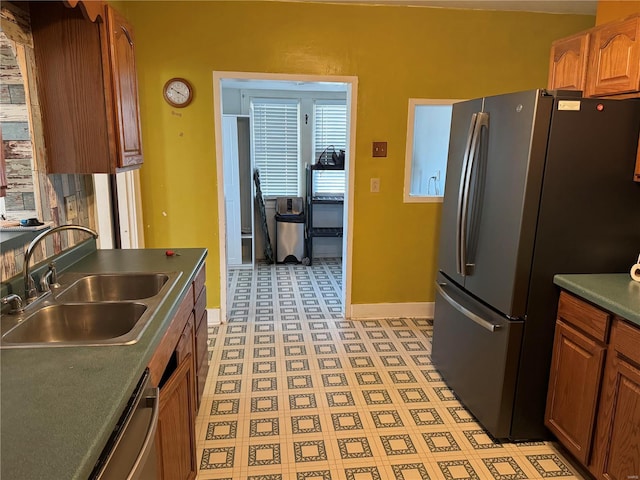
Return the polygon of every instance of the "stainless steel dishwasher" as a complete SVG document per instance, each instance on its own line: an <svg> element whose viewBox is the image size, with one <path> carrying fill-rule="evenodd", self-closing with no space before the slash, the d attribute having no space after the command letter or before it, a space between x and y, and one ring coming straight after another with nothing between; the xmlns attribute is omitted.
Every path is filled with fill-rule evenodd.
<svg viewBox="0 0 640 480"><path fill-rule="evenodd" d="M159 389L149 386L149 373L147 368L141 378L96 465L90 477L91 480L157 480L157 462L155 448L155 435L158 421L159 403Z"/></svg>

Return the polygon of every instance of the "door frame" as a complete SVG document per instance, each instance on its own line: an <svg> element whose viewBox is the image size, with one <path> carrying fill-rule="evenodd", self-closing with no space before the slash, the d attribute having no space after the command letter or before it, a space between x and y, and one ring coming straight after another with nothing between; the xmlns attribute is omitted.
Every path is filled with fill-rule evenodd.
<svg viewBox="0 0 640 480"><path fill-rule="evenodd" d="M345 318L351 318L352 307L351 298L352 282L353 214L355 178L356 124L358 76L342 76L243 72L213 71L214 126L215 130L216 162L218 213L218 232L220 275L220 320L224 323L227 317L227 269L226 246L226 217L224 197L224 190L222 130L222 80L229 79L285 81L343 83L347 85L347 102L350 114L348 119L349 133L349 147L345 157L346 186L344 212L346 219L344 223L342 250L342 286L342 299L343 311Z"/></svg>

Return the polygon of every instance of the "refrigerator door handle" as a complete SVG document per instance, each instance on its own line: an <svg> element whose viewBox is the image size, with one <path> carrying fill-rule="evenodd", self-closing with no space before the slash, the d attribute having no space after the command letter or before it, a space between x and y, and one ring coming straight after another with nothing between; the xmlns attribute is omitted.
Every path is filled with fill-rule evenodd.
<svg viewBox="0 0 640 480"><path fill-rule="evenodd" d="M464 174L464 185L461 184L463 190L460 194L461 202L459 202L459 232L458 241L459 247L458 251L459 259L459 274L466 277L469 268L474 266L467 263L467 238L468 216L470 198L469 194L473 169L477 156L482 127L489 128L489 114L486 112L477 112L476 116L474 129L468 154L466 170Z"/></svg>
<svg viewBox="0 0 640 480"><path fill-rule="evenodd" d="M456 232L456 269L458 274L465 276L467 271L464 267L462 249L465 242L467 241L462 239L461 235L462 231L463 209L466 200L464 196L465 188L467 181L469 169L469 161L472 144L473 139L475 135L478 113L473 113L470 121L469 130L465 147L463 160L460 179L460 185L458 193Z"/></svg>
<svg viewBox="0 0 640 480"><path fill-rule="evenodd" d="M448 285L445 283L436 283L436 289L441 296L453 307L468 318L483 328L491 332L495 332L503 327L498 324L494 324L482 318L461 305L452 298L444 289Z"/></svg>

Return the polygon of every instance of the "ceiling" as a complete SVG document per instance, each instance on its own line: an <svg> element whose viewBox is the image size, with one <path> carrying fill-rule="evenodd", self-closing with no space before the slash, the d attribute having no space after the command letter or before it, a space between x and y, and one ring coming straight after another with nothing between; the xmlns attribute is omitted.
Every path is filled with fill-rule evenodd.
<svg viewBox="0 0 640 480"><path fill-rule="evenodd" d="M560 1L550 0L431 0L297 0L302 1L333 3L343 3L376 5L421 6L463 9L518 11L595 15L597 6L597 0L566 0Z"/></svg>

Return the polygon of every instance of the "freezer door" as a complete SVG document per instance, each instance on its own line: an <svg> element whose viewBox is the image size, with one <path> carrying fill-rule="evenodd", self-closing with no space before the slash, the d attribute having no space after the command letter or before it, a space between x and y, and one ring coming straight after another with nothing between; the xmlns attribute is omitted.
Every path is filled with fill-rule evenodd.
<svg viewBox="0 0 640 480"><path fill-rule="evenodd" d="M511 321L484 306L455 286L444 281L444 277L439 276L437 287L432 352L432 361L449 387L476 418L496 439L509 438L523 325L523 321Z"/></svg>
<svg viewBox="0 0 640 480"><path fill-rule="evenodd" d="M442 208L442 220L440 233L438 265L440 270L460 285L464 285L464 278L458 270L458 254L457 250L459 230L458 226L459 212L459 199L461 192L461 183L465 159L468 159L468 151L471 145L471 136L473 132L473 123L476 119L475 115L482 110L482 99L469 100L471 101L460 102L453 105L449 148L444 200Z"/></svg>
<svg viewBox="0 0 640 480"><path fill-rule="evenodd" d="M467 290L495 309L511 317L523 317L526 312L526 304L542 178L553 99L534 90L485 98L484 105L487 127L483 128L472 176L468 221L467 258L468 272L464 285Z"/></svg>

